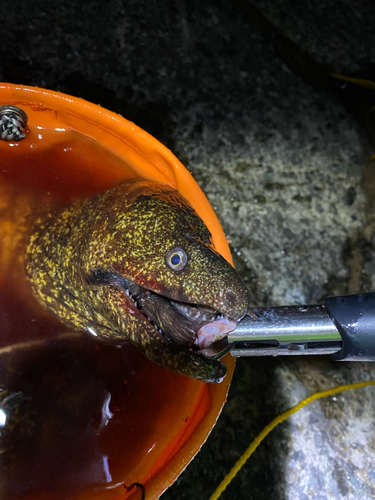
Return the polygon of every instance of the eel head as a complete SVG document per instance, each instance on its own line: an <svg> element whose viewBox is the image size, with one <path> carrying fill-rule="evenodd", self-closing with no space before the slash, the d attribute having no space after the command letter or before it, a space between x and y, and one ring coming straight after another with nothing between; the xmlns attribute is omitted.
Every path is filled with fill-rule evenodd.
<svg viewBox="0 0 375 500"><path fill-rule="evenodd" d="M237 272L214 248L209 230L184 197L171 187L145 180L125 181L113 188L86 201L83 205L70 207L59 214L51 214L43 221L39 221L29 243L26 259L27 274L37 298L65 322L103 338L130 341L139 347L149 359L176 372L206 381L218 382L225 376L225 366L217 360L210 360L199 354L200 350L225 337L245 314L248 306L248 292Z"/></svg>

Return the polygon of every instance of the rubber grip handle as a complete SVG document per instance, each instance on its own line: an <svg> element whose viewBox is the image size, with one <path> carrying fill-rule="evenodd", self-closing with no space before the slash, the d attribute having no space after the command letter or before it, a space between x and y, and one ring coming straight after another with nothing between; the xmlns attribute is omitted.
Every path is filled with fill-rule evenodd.
<svg viewBox="0 0 375 500"><path fill-rule="evenodd" d="M327 298L324 303L326 310L339 332L342 338L342 349L331 356L336 360L361 361L375 361L375 293L369 293L367 294L362 294Z"/></svg>

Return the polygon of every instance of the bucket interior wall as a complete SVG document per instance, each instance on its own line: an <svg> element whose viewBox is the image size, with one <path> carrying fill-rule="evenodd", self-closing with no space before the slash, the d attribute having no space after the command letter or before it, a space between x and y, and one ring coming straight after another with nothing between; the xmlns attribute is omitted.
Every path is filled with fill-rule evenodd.
<svg viewBox="0 0 375 500"><path fill-rule="evenodd" d="M17 415L3 425L0 439L8 450L0 478L1 498L23 499L66 498L81 500L139 498L133 482L145 484L148 499L157 498L177 477L199 450L217 419L225 400L234 366L233 357L225 358L229 374L220 385L205 384L160 368L147 360L133 346L119 347L104 344L82 333L69 330L38 304L32 295L24 273L24 252L35 220L49 212L99 193L127 178L143 177L165 183L178 189L194 207L211 231L216 249L229 261L230 255L224 234L208 201L189 173L173 154L147 133L118 115L82 100L41 89L0 84L0 104L10 104L21 107L29 116L26 139L20 143L0 141L1 162L0 170L0 388L4 392L9 408L18 404Z"/></svg>

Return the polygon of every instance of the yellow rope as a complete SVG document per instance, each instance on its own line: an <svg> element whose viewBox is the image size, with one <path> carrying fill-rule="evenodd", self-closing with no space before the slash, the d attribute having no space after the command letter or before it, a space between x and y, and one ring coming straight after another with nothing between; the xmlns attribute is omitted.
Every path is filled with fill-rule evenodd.
<svg viewBox="0 0 375 500"><path fill-rule="evenodd" d="M360 388L371 385L375 385L375 380L371 380L369 381L346 385L342 385L335 388L324 391L318 392L306 398L295 406L275 418L271 423L266 426L250 445L223 480L212 495L209 500L217 500L242 467L246 462L262 441L276 426L287 419L287 418L301 409L311 402L321 398L333 395L346 390Z"/></svg>
<svg viewBox="0 0 375 500"><path fill-rule="evenodd" d="M339 79L365 87L371 89L371 90L375 90L375 83L370 80L362 79L358 78L348 77L347 76L335 73L330 73L330 76Z"/></svg>

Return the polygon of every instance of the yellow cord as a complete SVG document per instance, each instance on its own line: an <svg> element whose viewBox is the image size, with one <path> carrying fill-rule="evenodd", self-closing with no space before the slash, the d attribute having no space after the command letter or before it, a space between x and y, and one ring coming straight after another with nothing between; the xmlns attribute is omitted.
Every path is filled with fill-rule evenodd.
<svg viewBox="0 0 375 500"><path fill-rule="evenodd" d="M275 418L271 423L266 426L250 445L223 480L219 485L209 500L217 500L242 467L246 462L262 441L276 426L287 419L287 418L301 409L311 402L321 398L333 395L346 390L360 388L371 385L375 385L375 380L371 380L369 381L346 385L342 385L329 390L318 392L306 398L295 406Z"/></svg>
<svg viewBox="0 0 375 500"><path fill-rule="evenodd" d="M358 78L348 77L347 76L335 73L330 73L330 76L339 79L365 87L371 89L371 90L375 90L375 83L370 80L362 79Z"/></svg>

